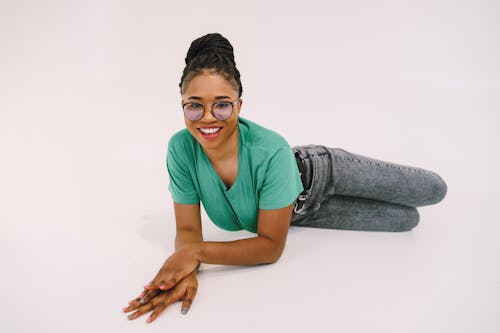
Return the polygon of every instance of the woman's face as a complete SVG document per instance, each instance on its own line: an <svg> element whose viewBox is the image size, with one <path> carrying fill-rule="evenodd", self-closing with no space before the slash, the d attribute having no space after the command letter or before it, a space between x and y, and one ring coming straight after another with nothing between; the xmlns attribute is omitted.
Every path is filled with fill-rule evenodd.
<svg viewBox="0 0 500 333"><path fill-rule="evenodd" d="M239 113L242 103L241 99L234 105L233 112L229 118L222 121L214 117L211 111L211 107L214 103L223 101L233 103L238 97L238 93L228 81L221 75L205 71L193 78L187 85L182 98L182 103L195 102L205 105L205 111L203 116L200 120L192 121L184 117L186 126L189 131L204 149L217 149L223 146L231 140L237 140L237 130ZM219 128L218 132L206 134L202 132L201 128Z"/></svg>

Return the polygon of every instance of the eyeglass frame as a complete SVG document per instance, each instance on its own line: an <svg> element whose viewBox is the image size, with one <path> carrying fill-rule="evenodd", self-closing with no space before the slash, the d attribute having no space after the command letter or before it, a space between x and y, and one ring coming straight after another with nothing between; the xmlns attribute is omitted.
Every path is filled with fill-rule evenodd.
<svg viewBox="0 0 500 333"><path fill-rule="evenodd" d="M184 116L189 120L192 121L198 121L202 119L204 117L206 110L205 104L193 101L185 103L181 101L182 108ZM185 105L189 104L191 103L195 103L199 104L203 106L203 112L201 116L198 120L190 120L186 115L184 109ZM219 103L226 103L231 104L232 108L231 114L225 119L223 120L226 120L230 118L234 111L234 106L237 102L241 100L241 96L234 101L235 102L223 101L219 101L212 104L210 108L210 111L213 117L221 121L223 121L215 116L213 109L214 105L218 104Z"/></svg>

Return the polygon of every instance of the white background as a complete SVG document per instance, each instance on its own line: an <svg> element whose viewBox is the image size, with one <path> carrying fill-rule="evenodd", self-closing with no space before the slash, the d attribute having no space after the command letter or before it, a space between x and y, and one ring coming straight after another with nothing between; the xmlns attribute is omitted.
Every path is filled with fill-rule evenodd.
<svg viewBox="0 0 500 333"><path fill-rule="evenodd" d="M498 113L500 105L500 2L477 0L425 1L218 1L0 1L0 186L1 332L87 332L198 331L205 329L221 332L323 331L337 332L500 332L499 199ZM322 144L385 160L426 168L439 173L448 184L448 195L441 204L420 208L420 226L407 233L383 233L290 227L286 249L277 264L248 267L201 264L198 293L187 316L180 315L180 303L173 304L151 324L145 324L146 316L129 322L121 310L155 274L174 249L175 225L165 163L166 147L172 134L184 127L178 87L190 41L211 32L220 32L232 42L244 89L241 116L279 132L293 145ZM255 236L245 231L230 232L219 229L204 215L204 240L230 240Z"/></svg>

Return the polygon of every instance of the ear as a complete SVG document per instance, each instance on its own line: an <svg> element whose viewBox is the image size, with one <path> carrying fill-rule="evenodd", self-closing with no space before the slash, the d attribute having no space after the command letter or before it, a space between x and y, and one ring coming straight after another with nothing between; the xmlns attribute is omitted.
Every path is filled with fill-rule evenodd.
<svg viewBox="0 0 500 333"><path fill-rule="evenodd" d="M238 114L240 112L243 104L243 100L241 99L240 99L239 103Z"/></svg>
<svg viewBox="0 0 500 333"><path fill-rule="evenodd" d="M244 101L240 99L238 104L239 104L238 108L237 109L237 117L239 117L239 116L243 102Z"/></svg>

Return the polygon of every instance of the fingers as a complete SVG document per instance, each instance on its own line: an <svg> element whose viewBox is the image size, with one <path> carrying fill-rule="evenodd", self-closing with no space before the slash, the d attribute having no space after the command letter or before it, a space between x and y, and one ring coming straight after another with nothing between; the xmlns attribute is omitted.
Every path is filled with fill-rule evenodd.
<svg viewBox="0 0 500 333"><path fill-rule="evenodd" d="M156 319L161 312L169 305L173 303L174 303L174 298L170 297L170 299L165 300L158 303L154 310L150 315L146 321L146 323L150 323Z"/></svg>
<svg viewBox="0 0 500 333"><path fill-rule="evenodd" d="M156 283L155 282L158 278L160 274L160 272L159 272L154 279L149 282L149 283L144 285L144 289L147 290L156 289L160 289L156 287Z"/></svg>
<svg viewBox="0 0 500 333"><path fill-rule="evenodd" d="M150 290L145 293L145 295L137 302L141 305L147 303L152 299L159 294L160 294L161 290L160 290L154 289L156 290Z"/></svg>
<svg viewBox="0 0 500 333"><path fill-rule="evenodd" d="M183 300L181 308L181 312L182 314L186 314L191 306L193 300L197 292L197 288L193 287L188 287L186 291L186 293Z"/></svg>
<svg viewBox="0 0 500 333"><path fill-rule="evenodd" d="M160 294L156 297L152 299L149 303L143 305L135 312L129 315L128 318L132 320L137 318L152 310L154 311L150 315L146 321L146 323L150 323L157 318L158 315L169 305L177 301L180 297L179 292L176 290L170 291L165 292L159 291Z"/></svg>
<svg viewBox="0 0 500 333"><path fill-rule="evenodd" d="M128 319L131 320L135 319L152 310L155 306L156 301L155 303L154 299L152 302L142 305L137 311L128 315Z"/></svg>
<svg viewBox="0 0 500 333"><path fill-rule="evenodd" d="M128 302L128 304L132 304L134 302L140 301L142 297L143 298L145 296L148 291L146 290L144 290L138 297Z"/></svg>
<svg viewBox="0 0 500 333"><path fill-rule="evenodd" d="M188 275L188 278L184 278L171 289L164 291L160 289L155 289L145 290L135 299L129 302L129 306L123 309L124 312L136 311L128 316L129 319L135 319L152 310L154 310L145 322L150 323L155 320L160 313L169 305L178 301L182 301L181 313L185 315L190 308L193 300L197 293L198 284L195 275ZM152 286L154 281L151 281Z"/></svg>
<svg viewBox="0 0 500 333"><path fill-rule="evenodd" d="M160 285L163 284L162 275L162 269L160 269L154 278L148 284L144 285L144 288L145 290L160 289Z"/></svg>
<svg viewBox="0 0 500 333"><path fill-rule="evenodd" d="M141 306L147 303L156 296L161 293L161 290L157 289L153 290L151 290L141 293L142 297L139 297L128 303L130 305L122 309L125 312L129 312L135 310Z"/></svg>
<svg viewBox="0 0 500 333"><path fill-rule="evenodd" d="M180 276L180 278L174 276L174 277L163 279L157 280L159 281L153 280L151 284L147 284L143 287L147 290L157 289L166 290L172 288L177 285L177 283L185 276Z"/></svg>

